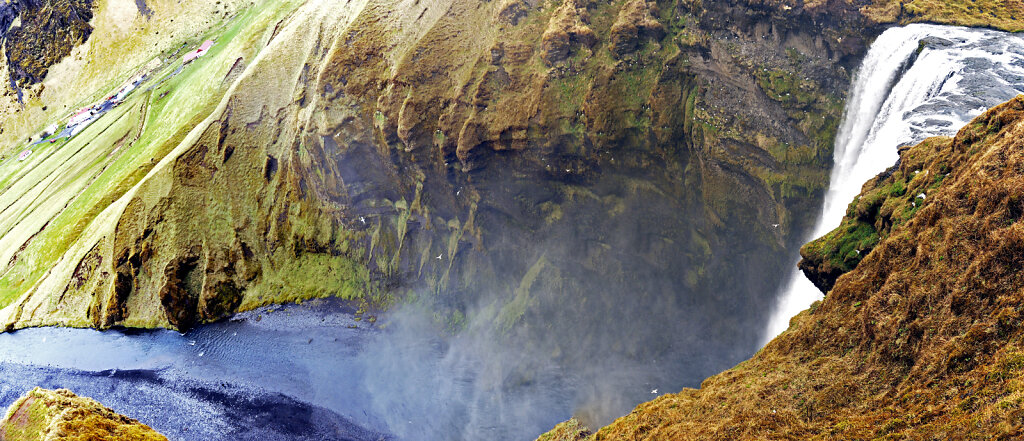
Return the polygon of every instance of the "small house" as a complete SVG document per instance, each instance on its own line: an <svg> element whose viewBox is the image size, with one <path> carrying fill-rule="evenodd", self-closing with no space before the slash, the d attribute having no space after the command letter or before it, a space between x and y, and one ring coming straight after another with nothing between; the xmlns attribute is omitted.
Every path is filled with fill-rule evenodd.
<svg viewBox="0 0 1024 441"><path fill-rule="evenodd" d="M213 46L214 42L211 40L206 40L200 47L193 51L187 52L183 58L183 64L188 64L202 56Z"/></svg>
<svg viewBox="0 0 1024 441"><path fill-rule="evenodd" d="M91 107L87 107L80 110L71 117L68 122L67 126L72 126L77 125L87 120L91 117Z"/></svg>

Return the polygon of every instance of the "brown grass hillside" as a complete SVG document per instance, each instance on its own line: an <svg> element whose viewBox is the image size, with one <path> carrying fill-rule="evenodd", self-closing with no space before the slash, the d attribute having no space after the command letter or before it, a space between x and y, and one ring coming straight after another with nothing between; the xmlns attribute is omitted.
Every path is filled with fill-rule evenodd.
<svg viewBox="0 0 1024 441"><path fill-rule="evenodd" d="M790 328L751 359L704 382L700 390L689 389L648 402L588 438L597 440L876 439L894 440L1021 439L1024 435L1024 335L1021 318L1024 302L1024 222L1024 97L1019 97L982 115L937 149L948 159L949 175L932 191L911 219L893 229L854 270L841 276L825 299L793 319ZM903 158L936 148L934 139L903 152ZM548 440L572 439L583 430L562 431L541 437Z"/></svg>
<svg viewBox="0 0 1024 441"><path fill-rule="evenodd" d="M977 27L989 27L1014 32L1019 32L1024 29L1024 3L1019 0L875 0L860 11L876 22L905 24L916 22L927 22Z"/></svg>

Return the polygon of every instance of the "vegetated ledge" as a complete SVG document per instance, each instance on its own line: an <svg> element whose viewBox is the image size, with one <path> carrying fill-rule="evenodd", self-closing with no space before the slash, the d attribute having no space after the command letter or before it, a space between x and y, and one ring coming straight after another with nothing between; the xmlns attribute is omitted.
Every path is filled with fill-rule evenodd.
<svg viewBox="0 0 1024 441"><path fill-rule="evenodd" d="M168 439L148 426L135 420L119 414L91 399L78 396L66 389L50 390L35 388L11 405L5 417L0 423L0 440L11 441L166 441Z"/></svg>
<svg viewBox="0 0 1024 441"><path fill-rule="evenodd" d="M860 10L869 19L879 23L895 23L904 24L922 22L977 27L986 27L1018 33L1024 29L1024 6L1018 2L991 0L875 0Z"/></svg>
<svg viewBox="0 0 1024 441"><path fill-rule="evenodd" d="M716 439L1020 439L1024 434L1024 331L1021 318L1024 302L1024 221L1024 97L1018 97L985 113L961 130L954 139L927 141L902 155L933 151L949 163L950 173L932 190L908 220L894 227L852 271L839 277L827 297L793 319L790 328L751 359L704 382L699 390L689 389L659 397L588 437L595 440ZM584 429L562 430L541 436L545 440L581 439Z"/></svg>
<svg viewBox="0 0 1024 441"><path fill-rule="evenodd" d="M800 250L802 258L798 265L808 279L825 294L832 288L838 277L854 269L872 249L896 227L910 220L924 204L929 194L939 186L952 171L952 167L963 164L952 164L946 154L950 138L936 137L925 141L916 146L899 149L900 157L897 164L865 183L860 194L849 205L840 226L824 236L806 244ZM987 126L976 130L988 130Z"/></svg>

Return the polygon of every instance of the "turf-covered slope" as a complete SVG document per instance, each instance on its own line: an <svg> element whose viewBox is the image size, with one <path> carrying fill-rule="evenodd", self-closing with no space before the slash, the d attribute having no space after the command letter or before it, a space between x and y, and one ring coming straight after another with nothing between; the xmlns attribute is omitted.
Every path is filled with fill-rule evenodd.
<svg viewBox="0 0 1024 441"><path fill-rule="evenodd" d="M885 237L897 226L912 218L922 206L931 192L940 185L952 170L951 162L945 153L948 141L941 137L923 142L911 152L905 152L901 155L899 163L864 184L861 194L851 202L839 227L824 236L804 245L801 249L802 260L798 264L805 275L825 294L830 290L839 276L851 270Z"/></svg>
<svg viewBox="0 0 1024 441"><path fill-rule="evenodd" d="M128 227L123 224L124 210L139 198L139 189L161 185L159 178L194 142L193 128L206 126L205 120L216 110L248 64L268 45L276 27L295 11L297 5L277 1L269 8L250 8L189 39L213 38L219 43L208 54L174 76L179 61L176 44L160 57L155 65L144 51L139 64L151 66L153 78L121 105L106 114L69 142L34 145L32 155L24 162L11 158L0 164L0 181L3 185L0 246L5 269L0 284L1 315L5 322L49 323L82 326L108 326L117 322L135 326L168 326L168 321L157 298L159 290L133 290L144 280L117 268L126 264L140 265L139 255L130 264L122 254L113 255L114 238ZM91 94L96 97L109 96L124 79L117 77ZM122 310L129 293L136 293L131 302L134 314L129 318ZM180 248L164 247L159 250L176 256L184 252ZM104 41L97 36L89 41L97 45ZM176 228L173 220L162 224L168 228ZM210 228L193 230L212 233Z"/></svg>
<svg viewBox="0 0 1024 441"><path fill-rule="evenodd" d="M137 421L119 414L91 399L78 396L66 389L48 390L36 388L11 405L0 425L0 439L7 441L167 441L167 438L145 425Z"/></svg>
<svg viewBox="0 0 1024 441"><path fill-rule="evenodd" d="M1024 221L1024 96L994 108L968 125L954 139L933 139L904 152L901 172L918 173L916 179L934 179L924 175L928 163L910 159L917 156L942 158L949 168L948 174L906 222L897 225L852 271L840 277L826 298L795 318L790 328L751 359L704 382L700 390L685 390L644 404L591 437L599 440L774 439L1020 439L1024 434L1024 331L1022 317L1024 301ZM576 439L579 432L571 423L540 439Z"/></svg>
<svg viewBox="0 0 1024 441"><path fill-rule="evenodd" d="M1014 32L1024 31L1024 3L1010 0L875 0L861 8L861 12L874 21L881 23L896 23L905 24L915 22L925 22L980 27L989 27Z"/></svg>

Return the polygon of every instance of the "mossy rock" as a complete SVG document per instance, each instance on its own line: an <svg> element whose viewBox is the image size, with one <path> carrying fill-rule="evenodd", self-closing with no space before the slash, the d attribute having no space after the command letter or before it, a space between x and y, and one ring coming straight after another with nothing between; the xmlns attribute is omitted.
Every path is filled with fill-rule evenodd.
<svg viewBox="0 0 1024 441"><path fill-rule="evenodd" d="M850 203L839 227L819 238L804 245L800 250L802 258L798 265L807 277L825 294L830 290L838 277L854 269L872 250L883 239L892 233L894 229L907 222L928 202L928 196L952 171L948 157L951 150L952 138L931 138L915 146L901 149L898 163L865 184L860 194Z"/></svg>
<svg viewBox="0 0 1024 441"><path fill-rule="evenodd" d="M0 438L6 441L167 441L167 438L146 425L135 420L119 414L91 399L78 396L66 389L50 390L35 388L10 406L5 417L0 423Z"/></svg>

